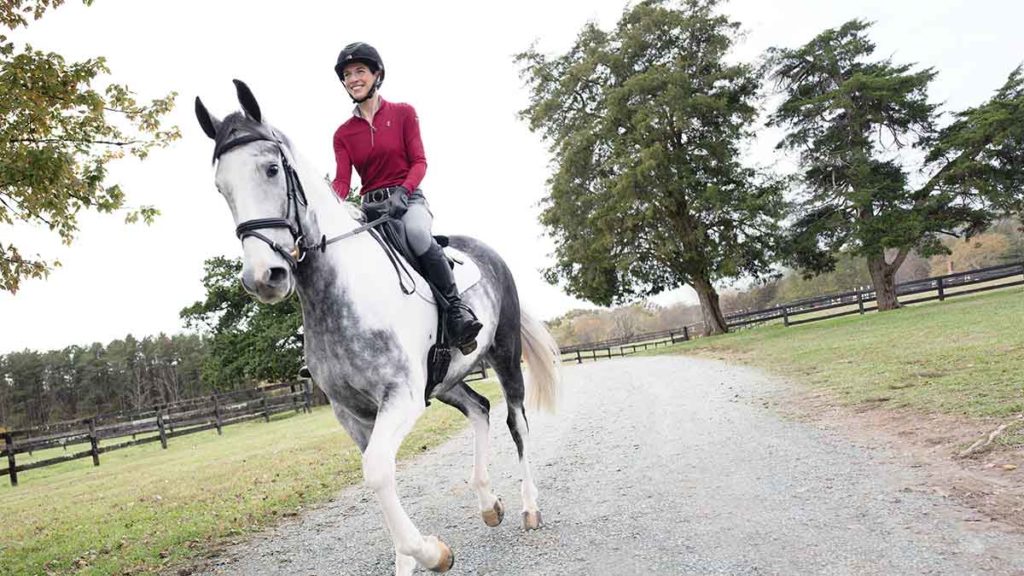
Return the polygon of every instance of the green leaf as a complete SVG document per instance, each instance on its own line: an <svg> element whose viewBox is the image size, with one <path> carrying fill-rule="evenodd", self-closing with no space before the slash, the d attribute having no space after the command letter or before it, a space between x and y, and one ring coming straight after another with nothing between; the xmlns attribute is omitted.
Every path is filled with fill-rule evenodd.
<svg viewBox="0 0 1024 576"><path fill-rule="evenodd" d="M103 57L69 63L59 54L34 50L29 46L18 47L0 36L0 116L5 120L0 126L0 223L20 221L48 227L67 244L74 242L81 210L111 213L124 207L127 195L115 184L107 183L108 164L129 154L143 160L155 148L165 147L181 136L177 127L163 127L163 121L174 105L174 93L146 104L137 102L133 91L119 83L102 87L97 78L110 72ZM50 265L43 259L15 259L16 247L8 243L6 253L0 256L0 290L16 291L21 278L44 277ZM28 25L28 18L37 19L47 10L64 4L62 0L13 0L0 7L0 21L9 28ZM128 212L125 220L150 222L158 213L154 208L146 207Z"/></svg>

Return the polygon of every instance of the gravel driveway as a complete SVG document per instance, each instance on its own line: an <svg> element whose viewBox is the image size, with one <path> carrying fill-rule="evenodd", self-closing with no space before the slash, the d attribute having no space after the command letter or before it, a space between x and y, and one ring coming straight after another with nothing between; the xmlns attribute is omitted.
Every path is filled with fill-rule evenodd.
<svg viewBox="0 0 1024 576"><path fill-rule="evenodd" d="M527 534L520 529L518 467L501 405L492 413L492 482L510 510L503 525L489 530L478 517L475 498L467 483L473 458L469 429L446 444L399 468L399 488L407 511L425 534L438 534L452 547L457 559L451 575L811 575L1024 574L1024 536L933 493L919 472L884 450L861 446L810 424L782 419L759 401L782 385L760 372L709 360L674 357L619 359L565 368L562 404L558 416L532 415L532 451L545 529ZM207 569L207 574L284 575L391 575L394 552L372 493L359 486L346 489L332 502L229 549Z"/></svg>

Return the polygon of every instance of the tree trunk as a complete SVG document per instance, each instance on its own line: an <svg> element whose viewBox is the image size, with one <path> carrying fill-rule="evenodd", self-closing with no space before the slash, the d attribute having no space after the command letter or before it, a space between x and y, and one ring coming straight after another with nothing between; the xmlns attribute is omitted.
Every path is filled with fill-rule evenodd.
<svg viewBox="0 0 1024 576"><path fill-rule="evenodd" d="M704 325L703 335L707 336L726 333L728 332L728 327L720 308L719 297L716 291L709 280L701 277L693 279L693 286L697 293L700 301Z"/></svg>
<svg viewBox="0 0 1024 576"><path fill-rule="evenodd" d="M895 275L906 256L906 252L901 250L892 263L887 262L883 252L867 256L868 267L876 294L876 298L879 312L897 309L901 306L898 300L895 287Z"/></svg>

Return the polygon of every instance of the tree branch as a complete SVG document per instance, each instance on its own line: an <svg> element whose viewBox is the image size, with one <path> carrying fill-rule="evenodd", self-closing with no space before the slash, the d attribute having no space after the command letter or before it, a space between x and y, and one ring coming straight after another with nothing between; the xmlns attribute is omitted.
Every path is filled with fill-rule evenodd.
<svg viewBox="0 0 1024 576"><path fill-rule="evenodd" d="M95 144L119 146L125 146L142 143L144 142L140 140L120 141L92 140L81 140L66 138L19 138L7 140L8 143L32 143L39 144L62 143L78 143Z"/></svg>

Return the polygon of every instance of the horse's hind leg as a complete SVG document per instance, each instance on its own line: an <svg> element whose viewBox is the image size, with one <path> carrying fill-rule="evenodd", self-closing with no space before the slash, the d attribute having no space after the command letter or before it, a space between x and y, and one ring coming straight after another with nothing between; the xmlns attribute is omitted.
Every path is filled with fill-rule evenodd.
<svg viewBox="0 0 1024 576"><path fill-rule="evenodd" d="M523 375L519 360L521 356L521 344L517 338L509 346L497 349L491 356L491 362L502 385L508 410L507 424L517 448L522 472L522 480L521 491L523 507L523 527L527 530L539 529L541 525L541 516L537 503L538 491L534 482L529 457L529 427L524 408L525 388Z"/></svg>
<svg viewBox="0 0 1024 576"><path fill-rule="evenodd" d="M368 444L363 456L364 483L375 491L383 511L386 525L394 541L396 553L396 576L411 576L415 567L408 557L423 566L437 572L444 572L450 569L454 562L454 557L448 547L436 537L423 537L404 510L398 497L395 474L397 453L402 441L409 432L424 409L422 401L416 402L413 396L399 389L387 399L378 412Z"/></svg>
<svg viewBox="0 0 1024 576"><path fill-rule="evenodd" d="M490 448L489 433L489 416L490 402L463 382L459 382L452 388L437 396L439 400L454 407L464 414L470 421L474 431L474 465L470 482L477 494L482 518L489 527L496 527L501 523L504 515L504 510L501 500L491 492L488 464Z"/></svg>

